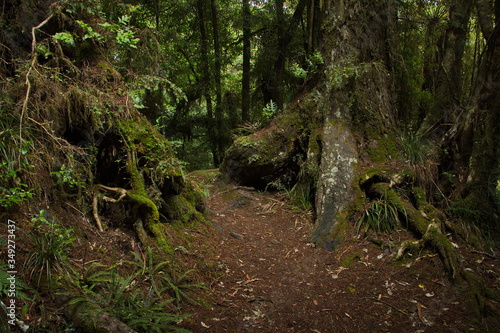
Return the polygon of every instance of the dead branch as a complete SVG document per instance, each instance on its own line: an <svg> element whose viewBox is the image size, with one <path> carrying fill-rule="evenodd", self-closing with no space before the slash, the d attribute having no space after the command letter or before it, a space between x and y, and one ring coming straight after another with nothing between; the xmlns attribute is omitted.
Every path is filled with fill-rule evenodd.
<svg viewBox="0 0 500 333"><path fill-rule="evenodd" d="M405 315L408 315L408 313L400 309L389 303L377 298L371 297L365 297L366 299L370 299L376 302L378 302L386 305L401 313Z"/></svg>
<svg viewBox="0 0 500 333"><path fill-rule="evenodd" d="M97 225L100 232L103 232L102 223L100 218L98 214L98 194L94 194L93 199L92 205L93 211L93 215Z"/></svg>
<svg viewBox="0 0 500 333"><path fill-rule="evenodd" d="M26 88L25 99L24 99L21 111L20 120L19 130L20 138L22 138L22 126L24 114L26 113L28 103L31 90L31 83L29 77L31 72L34 68L37 58L35 54L36 50L36 31L48 22L53 16L53 14L51 14L43 21L38 25L32 28L32 60L25 77Z"/></svg>

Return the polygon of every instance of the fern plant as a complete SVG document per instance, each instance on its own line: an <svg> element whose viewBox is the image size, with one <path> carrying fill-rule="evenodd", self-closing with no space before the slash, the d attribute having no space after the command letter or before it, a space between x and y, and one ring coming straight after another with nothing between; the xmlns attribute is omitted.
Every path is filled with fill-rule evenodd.
<svg viewBox="0 0 500 333"><path fill-rule="evenodd" d="M189 297L188 292L192 289L203 289L206 287L202 284L192 284L187 276L195 270L189 270L177 276L172 272L168 270L170 262L169 261L165 261L155 264L152 249L148 246L146 255L142 256L134 252L135 261L124 261L140 269L135 274L146 276L149 281L152 291L159 297L165 292L169 293L178 308L180 308L181 301L185 300L191 303L197 303L193 299Z"/></svg>
<svg viewBox="0 0 500 333"><path fill-rule="evenodd" d="M174 276L165 276L163 277L167 284L166 289L170 292L174 299L178 308L180 308L180 304L183 299L190 303L194 304L198 303L189 296L188 292L193 289L206 289L203 283L199 284L194 283L190 283L191 281L187 276L195 270L193 269L187 271L176 277Z"/></svg>
<svg viewBox="0 0 500 333"><path fill-rule="evenodd" d="M168 262L153 265L153 261L143 259L138 255L141 260L137 262L126 261L110 266L94 263L86 270L80 280L80 289L81 297L74 298L70 303L75 304L82 302L92 302L111 315L117 318L138 332L190 332L174 325L191 315L189 314L173 314L166 311L174 299L171 299L159 282L155 281L155 275L161 273L160 268L164 267ZM117 268L124 263L132 263L139 269L131 274L121 274Z"/></svg>
<svg viewBox="0 0 500 333"><path fill-rule="evenodd" d="M267 122L271 120L279 111L279 109L277 105L274 101L271 100L269 103L268 102L264 108L263 107L262 113L264 121Z"/></svg>

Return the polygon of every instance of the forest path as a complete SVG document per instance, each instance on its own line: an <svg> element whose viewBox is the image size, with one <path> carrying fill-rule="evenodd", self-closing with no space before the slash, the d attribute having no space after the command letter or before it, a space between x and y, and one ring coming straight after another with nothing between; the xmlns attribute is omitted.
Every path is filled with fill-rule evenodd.
<svg viewBox="0 0 500 333"><path fill-rule="evenodd" d="M214 233L217 246L216 262L224 273L208 287L208 305L187 310L194 315L187 320L187 328L195 332L435 332L457 332L473 328L464 310L462 301L443 275L439 259L435 256L424 257L407 265L392 263L392 249L378 246L372 242L354 238L348 239L332 252L316 248L308 241L311 229L311 213L297 213L281 194L265 192L230 185L225 187L213 187L207 202L210 218L218 232ZM390 238L382 242L401 241ZM401 233L400 237L407 237L407 233Z"/></svg>

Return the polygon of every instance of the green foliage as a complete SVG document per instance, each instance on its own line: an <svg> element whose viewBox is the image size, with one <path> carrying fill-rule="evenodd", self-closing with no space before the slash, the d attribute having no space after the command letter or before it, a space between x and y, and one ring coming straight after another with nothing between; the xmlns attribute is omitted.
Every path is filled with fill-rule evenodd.
<svg viewBox="0 0 500 333"><path fill-rule="evenodd" d="M43 283L49 283L53 281L54 274L59 273L69 273L72 268L67 260L68 252L72 249L75 238L72 237L73 229L67 229L52 221L49 221L45 216L45 210L41 210L38 215L32 218L33 228L27 234L32 244L24 264L25 268L30 272L30 277L35 279L34 282L39 288Z"/></svg>
<svg viewBox="0 0 500 333"><path fill-rule="evenodd" d="M169 277L164 278L167 283L166 287L173 297L178 307L180 307L180 302L183 300L187 301L193 304L197 304L197 302L191 298L188 294L189 291L193 289L205 289L205 286L202 284L191 283L191 279L187 276L195 270L191 269L177 276L173 274Z"/></svg>
<svg viewBox="0 0 500 333"><path fill-rule="evenodd" d="M142 256L137 253L134 254L136 260L134 262L128 261L126 262L135 266L139 269L135 274L147 276L150 282L151 290L160 298L164 292L167 292L173 299L179 308L181 303L184 300L196 304L196 301L189 297L188 292L193 289L205 289L204 284L192 284L187 276L195 270L189 270L179 275L178 275L173 272L168 270L170 263L169 261L165 261L155 264L153 256L152 250L149 246L147 250L147 255Z"/></svg>
<svg viewBox="0 0 500 333"><path fill-rule="evenodd" d="M187 314L173 314L166 311L173 300L169 298L165 299L165 291L157 275L162 275L163 269L169 262L162 262L154 265L151 250L147 250L149 255L145 258L137 254L135 262L125 261L112 266L108 266L97 263L91 264L80 279L80 292L82 296L72 299L72 304L83 302L91 302L97 305L105 311L122 321L135 330L142 332L188 332L183 329L174 326L174 324L191 315ZM139 269L131 274L124 274L119 272L119 268L124 263L128 263Z"/></svg>
<svg viewBox="0 0 500 333"><path fill-rule="evenodd" d="M60 169L61 170L57 171L51 172L51 175L54 175L56 179L56 184L59 185L66 185L70 187L71 188L79 188L83 187L83 183L77 179L74 175L75 172L72 165L68 167L66 164L63 164Z"/></svg>
<svg viewBox="0 0 500 333"><path fill-rule="evenodd" d="M99 41L104 41L104 37L99 33L95 31L94 30L91 26L84 22L80 20L76 20L77 24L78 23L83 29L84 27L85 33L83 37L83 40L92 39Z"/></svg>
<svg viewBox="0 0 500 333"><path fill-rule="evenodd" d="M2 162L0 165L0 206L6 209L10 208L20 203L28 200L32 198L34 194L33 190L28 188L26 184L21 183L18 175L18 171L10 169L9 168L6 162ZM10 183L14 183L17 185L11 186L7 185L7 186L1 184L8 184Z"/></svg>
<svg viewBox="0 0 500 333"><path fill-rule="evenodd" d="M292 66L290 70L293 76L298 78L303 79L307 77L308 73L308 71L302 68L299 64L295 63L291 65Z"/></svg>
<svg viewBox="0 0 500 333"><path fill-rule="evenodd" d="M74 38L72 34L68 32L58 32L52 37L55 39L59 41L68 46L74 47L75 46L75 42Z"/></svg>
<svg viewBox="0 0 500 333"><path fill-rule="evenodd" d="M18 132L14 131L11 125L3 123L0 133L0 154L1 158L0 167L0 206L5 209L11 208L32 198L34 194L34 190L29 188L27 184L24 184L21 178L21 174L25 173L33 167L28 158L32 147L32 142L28 141L20 142Z"/></svg>
<svg viewBox="0 0 500 333"><path fill-rule="evenodd" d="M401 136L402 149L409 163L413 166L424 163L427 159L428 153L428 147L427 143L424 138L420 137L418 134L413 131L405 132Z"/></svg>
<svg viewBox="0 0 500 333"><path fill-rule="evenodd" d="M312 202L314 193L310 186L305 186L307 187L302 187L294 188L292 192L290 194L292 202L298 209L304 212L308 212L312 210L313 206L312 207Z"/></svg>
<svg viewBox="0 0 500 333"><path fill-rule="evenodd" d="M263 109L262 111L262 115L265 122L267 122L271 120L279 111L279 110L276 103L275 102L271 100Z"/></svg>
<svg viewBox="0 0 500 333"><path fill-rule="evenodd" d="M319 69L324 63L323 57L320 51L316 50L315 52L307 57L306 58L306 62L308 67L308 71L311 73L317 73Z"/></svg>
<svg viewBox="0 0 500 333"><path fill-rule="evenodd" d="M389 232L395 229L400 223L400 211L398 206L385 198L371 202L362 215L356 224L356 231L359 235L364 225L363 232L366 232L370 229L377 233ZM406 211L401 213L406 216Z"/></svg>
<svg viewBox="0 0 500 333"><path fill-rule="evenodd" d="M49 59L50 57L54 55L46 45L41 44L37 44L37 52L42 55L43 55L45 59Z"/></svg>
<svg viewBox="0 0 500 333"><path fill-rule="evenodd" d="M119 24L112 24L107 22L99 24L106 29L112 31L116 34L115 39L118 46L124 49L136 49L137 45L140 41L140 39L135 37L135 33L132 26L130 26L130 15L124 15L119 18Z"/></svg>

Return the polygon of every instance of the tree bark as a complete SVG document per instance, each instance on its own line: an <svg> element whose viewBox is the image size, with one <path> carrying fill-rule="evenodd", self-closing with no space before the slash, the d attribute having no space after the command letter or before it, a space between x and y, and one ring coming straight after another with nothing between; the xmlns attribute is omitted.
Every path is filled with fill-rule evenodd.
<svg viewBox="0 0 500 333"><path fill-rule="evenodd" d="M276 18L278 45L277 53L277 57L273 69L274 69L273 74L274 73L271 87L272 91L273 99L277 106L278 110L283 110L284 103L283 90L283 85L285 66L285 55L286 51L285 36L285 31L284 8L283 9L284 1L282 0L275 0L276 12Z"/></svg>
<svg viewBox="0 0 500 333"><path fill-rule="evenodd" d="M218 165L220 161L218 153L216 136L213 113L212 98L210 90L211 86L208 46L208 36L205 24L205 11L204 0L198 0L197 3L198 20L201 40L200 39L202 75L202 79L201 88L203 92L203 96L205 97L207 112L207 132L213 157L214 166Z"/></svg>
<svg viewBox="0 0 500 333"><path fill-rule="evenodd" d="M250 9L249 0L243 0L242 4L243 20L243 47L242 90L242 112L241 117L243 123L250 121L250 76L251 44L251 14Z"/></svg>
<svg viewBox="0 0 500 333"><path fill-rule="evenodd" d="M222 93L221 76L221 50L219 38L218 10L216 0L211 0L212 28L213 32L214 52L215 57L214 64L214 74L216 97L215 113L216 151L216 155L214 158L215 167L218 167L224 153L226 143L224 142L223 123Z"/></svg>

